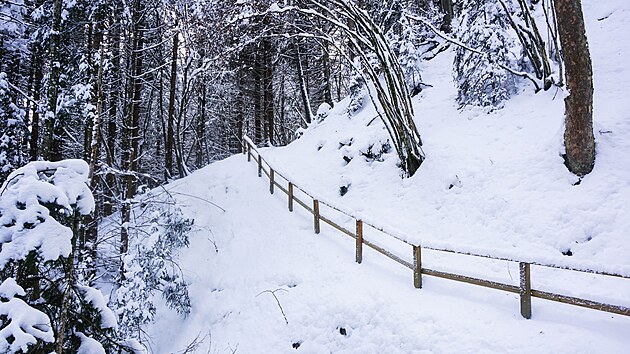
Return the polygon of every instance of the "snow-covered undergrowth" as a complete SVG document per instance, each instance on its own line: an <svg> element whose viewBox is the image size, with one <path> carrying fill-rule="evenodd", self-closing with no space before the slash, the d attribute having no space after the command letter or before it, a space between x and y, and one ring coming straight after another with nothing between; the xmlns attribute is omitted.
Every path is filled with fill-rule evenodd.
<svg viewBox="0 0 630 354"><path fill-rule="evenodd" d="M458 110L452 80L452 52L445 52L426 64L422 80L431 86L415 98L416 121L423 138L427 159L413 178L401 179L395 154L381 148L388 138L369 104L351 118L346 115L346 102L338 103L325 120L305 130L300 139L284 148L262 148L262 154L276 167L314 194L402 231L409 242L447 245L453 248L630 273L628 234L630 227L630 163L630 110L625 83L630 79L625 60L630 54L630 6L625 0L584 1L587 30L594 67L595 100L594 112L597 159L594 171L580 181L562 165L563 91L533 93L529 86L505 104L505 108L489 113L480 109ZM269 196L266 179L256 177L256 168L241 155L219 162L167 187L181 203L186 217L194 219L197 230L190 236L190 248L181 253L180 266L190 283L191 315L185 320L168 311L158 311L157 323L149 328L152 349L159 353L179 352L189 345L189 352L285 353L296 352L319 353L513 352L622 353L629 347L630 318L533 299L533 319L524 321L519 312L517 295L424 276L423 290L414 290L410 271L366 249L362 266L355 264L352 240L325 226L317 237L312 231L312 217L296 206L294 214L286 212L286 200L281 193ZM630 307L630 281L532 267L533 287ZM513 262L478 261L429 253L423 262L434 269L462 272L512 284L518 283L518 269ZM401 249L402 255L410 258L411 250ZM208 202L219 204L224 212Z"/></svg>

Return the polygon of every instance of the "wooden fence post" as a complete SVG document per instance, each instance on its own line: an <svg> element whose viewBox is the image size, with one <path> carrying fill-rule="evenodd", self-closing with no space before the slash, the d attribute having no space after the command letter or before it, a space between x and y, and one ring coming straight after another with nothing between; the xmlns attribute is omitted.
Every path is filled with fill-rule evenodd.
<svg viewBox="0 0 630 354"><path fill-rule="evenodd" d="M519 263L520 275L520 308L521 314L524 318L529 319L531 318L531 284L530 263L521 262Z"/></svg>
<svg viewBox="0 0 630 354"><path fill-rule="evenodd" d="M269 191L270 189L270 194L274 194L274 180L275 174L273 169L271 167L270 169L270 177L269 175L270 180Z"/></svg>
<svg viewBox="0 0 630 354"><path fill-rule="evenodd" d="M422 247L413 245L413 262L414 270L413 268L414 274L414 287L419 289L422 288L421 267L421 248Z"/></svg>
<svg viewBox="0 0 630 354"><path fill-rule="evenodd" d="M315 234L319 234L320 232L320 227L319 208L319 201L315 199L313 201L313 205L314 225L314 230Z"/></svg>
<svg viewBox="0 0 630 354"><path fill-rule="evenodd" d="M362 263L362 255L363 235L363 222L360 220L356 220L356 262L360 264Z"/></svg>
<svg viewBox="0 0 630 354"><path fill-rule="evenodd" d="M294 200L293 193L293 185L290 181L288 184L288 208L291 213L293 210L293 198Z"/></svg>
<svg viewBox="0 0 630 354"><path fill-rule="evenodd" d="M251 160L252 155L251 152L251 145L247 144L247 161L250 162Z"/></svg>
<svg viewBox="0 0 630 354"><path fill-rule="evenodd" d="M262 158L260 154L258 154L258 177L262 177Z"/></svg>

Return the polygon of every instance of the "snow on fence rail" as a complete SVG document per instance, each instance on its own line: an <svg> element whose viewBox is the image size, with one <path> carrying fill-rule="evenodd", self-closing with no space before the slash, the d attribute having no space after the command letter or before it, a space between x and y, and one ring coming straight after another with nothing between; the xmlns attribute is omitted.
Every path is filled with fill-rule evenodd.
<svg viewBox="0 0 630 354"><path fill-rule="evenodd" d="M404 233L390 226L385 226L370 219L363 215L330 203L299 186L293 182L288 175L280 173L263 158L256 146L248 136L243 136L243 152L247 157L248 162L255 157L257 165L259 178L264 174L269 178L269 190L272 195L276 188L288 196L288 209L292 213L295 202L313 215L313 227L316 234L320 233L322 221L342 233L355 239L356 245L355 261L360 264L363 256L363 244L413 271L414 288L422 288L422 274L519 294L520 298L520 311L522 316L527 319L531 318L531 298L534 297L597 310L626 316L630 316L630 307L615 305L533 289L531 285L531 265L550 268L602 275L603 276L630 279L630 273L625 270L584 268L569 263L559 264L550 261L530 259L518 259L509 255L498 256L487 250L475 250L455 249L455 247L429 243L413 244L406 240ZM428 250L495 260L514 262L519 263L519 286L507 284L469 276L435 270L422 267L422 249ZM382 233L388 237L412 248L413 262L409 262L373 242L364 238L363 226L368 226ZM320 204L342 215L355 220L355 230L351 231L323 215L320 211ZM295 196L297 190L311 199L313 203L308 203ZM284 179L287 184L286 188L278 182L277 177Z"/></svg>

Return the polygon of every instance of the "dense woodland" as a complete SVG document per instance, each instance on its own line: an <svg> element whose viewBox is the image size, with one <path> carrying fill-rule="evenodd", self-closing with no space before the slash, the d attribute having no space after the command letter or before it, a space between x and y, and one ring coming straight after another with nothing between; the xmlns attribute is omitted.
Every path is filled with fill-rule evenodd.
<svg viewBox="0 0 630 354"><path fill-rule="evenodd" d="M97 348L106 352L141 352L144 326L156 313L148 298L159 292L170 305L184 316L190 311L185 284L170 256L172 249L187 246L186 232L195 225L182 217L168 192L146 192L241 150L244 133L261 145L285 145L300 136L300 129L326 118L327 110L348 96L348 115L370 100L381 107L380 118L400 159L402 171L411 176L425 160L420 133L414 124L411 98L427 86L422 80L421 64L451 49L456 52L453 68L460 107L482 106L495 111L521 87L536 91L569 86L571 94L567 99L566 163L569 169L580 176L589 172L594 162L591 67L579 0L357 0L291 0L276 4L272 1L180 0L1 0L0 5L0 135L1 233L0 352L76 352L81 348ZM20 330L8 304L31 310ZM43 234L52 230L61 236L56 247L48 245ZM107 301L95 287L111 294ZM33 236L39 241L22 241Z"/></svg>

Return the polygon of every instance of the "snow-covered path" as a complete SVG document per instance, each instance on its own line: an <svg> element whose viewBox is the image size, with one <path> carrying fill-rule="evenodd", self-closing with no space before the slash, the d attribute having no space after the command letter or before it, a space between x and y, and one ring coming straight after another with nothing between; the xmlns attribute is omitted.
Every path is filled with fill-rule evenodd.
<svg viewBox="0 0 630 354"><path fill-rule="evenodd" d="M197 230L191 237L191 246L181 253L181 266L191 283L192 315L184 321L167 310L158 311L162 316L148 331L153 339L152 348L156 353L179 353L197 337L206 339L193 352L208 353L413 353L430 352L625 353L630 346L630 318L567 306L534 299L533 320L524 320L519 313L517 295L426 277L421 291L413 288L411 271L365 249L363 265L355 264L353 241L326 227L317 236L312 233L312 219L297 207L293 215L286 210L285 199L267 193L267 180L256 178L255 167L241 155L214 164L170 186L188 217L194 218ZM214 202L226 209L224 213L202 199ZM274 293L286 316L286 323ZM301 343L296 351L293 343Z"/></svg>

